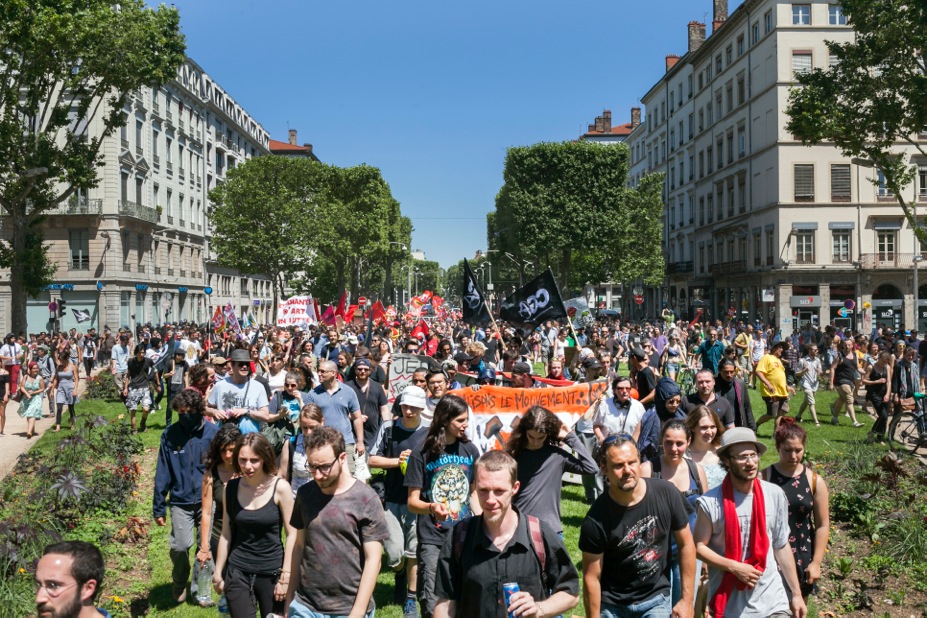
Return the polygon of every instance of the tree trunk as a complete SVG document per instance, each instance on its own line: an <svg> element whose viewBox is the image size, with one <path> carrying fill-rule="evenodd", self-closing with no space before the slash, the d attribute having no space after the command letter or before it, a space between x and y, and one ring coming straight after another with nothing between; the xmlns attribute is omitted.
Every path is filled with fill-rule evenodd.
<svg viewBox="0 0 927 618"><path fill-rule="evenodd" d="M563 250L561 265L561 291L569 297L569 281L571 257L571 249L566 246Z"/></svg>
<svg viewBox="0 0 927 618"><path fill-rule="evenodd" d="M382 291L381 298L394 301L386 304L392 304L396 301L392 293L392 258L387 257L385 272L384 283Z"/></svg>
<svg viewBox="0 0 927 618"><path fill-rule="evenodd" d="M345 272L346 268L346 259L345 259L335 261L336 279L336 288L340 290L345 290L347 286L346 285L346 276Z"/></svg>
<svg viewBox="0 0 927 618"><path fill-rule="evenodd" d="M14 211L11 214L13 230L11 242L13 253L12 258L10 288L11 294L10 312L11 316L11 332L18 335L27 333L27 319L26 315L27 301L23 279L25 267L23 260L25 254L27 231L30 224L24 212L21 214ZM16 205L20 207L25 209L25 205Z"/></svg>

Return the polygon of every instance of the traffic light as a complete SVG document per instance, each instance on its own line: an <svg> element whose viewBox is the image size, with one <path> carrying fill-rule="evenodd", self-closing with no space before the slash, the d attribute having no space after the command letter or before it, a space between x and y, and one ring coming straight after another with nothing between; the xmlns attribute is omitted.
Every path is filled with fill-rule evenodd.
<svg viewBox="0 0 927 618"><path fill-rule="evenodd" d="M62 298L58 300L58 314L59 318L65 316L66 312L66 300Z"/></svg>

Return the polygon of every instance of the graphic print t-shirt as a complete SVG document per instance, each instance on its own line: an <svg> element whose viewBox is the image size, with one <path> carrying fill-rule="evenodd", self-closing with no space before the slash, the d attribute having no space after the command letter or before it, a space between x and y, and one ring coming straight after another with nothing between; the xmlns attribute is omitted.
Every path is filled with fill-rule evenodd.
<svg viewBox="0 0 927 618"><path fill-rule="evenodd" d="M471 515L469 501L471 490L472 472L473 464L480 454L479 449L471 442L464 443L458 440L446 448L444 453L436 458L418 449L410 456L405 479L405 486L421 488L421 499L427 502L443 503L447 506L449 513L448 519L438 522L434 515L419 515L417 528L420 543L432 545L442 545L448 532L455 524Z"/></svg>
<svg viewBox="0 0 927 618"><path fill-rule="evenodd" d="M647 493L641 502L630 507L624 507L615 502L607 492L601 495L591 507L582 525L579 543L581 551L593 554L604 554L601 582L603 605L626 605L646 600L658 594L670 594L668 571L671 540L674 532L688 526L687 505L680 491L670 483L659 479L640 479L647 484Z"/></svg>

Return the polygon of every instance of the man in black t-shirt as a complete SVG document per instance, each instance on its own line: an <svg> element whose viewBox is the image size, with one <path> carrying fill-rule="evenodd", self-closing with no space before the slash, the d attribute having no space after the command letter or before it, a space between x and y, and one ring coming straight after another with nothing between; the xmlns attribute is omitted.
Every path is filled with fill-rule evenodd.
<svg viewBox="0 0 927 618"><path fill-rule="evenodd" d="M641 479L640 455L634 441L617 435L603 443L600 455L600 464L609 481L608 490L593 503L581 527L579 547L583 553L584 603L587 615L597 616L605 609L611 610L611 615L624 615L633 607L637 616L651 610L654 615L677 616L681 618L693 618L695 571L695 547L688 523L688 506L677 487L661 479ZM676 606L672 607L670 582L667 576L671 535L676 540L681 576L682 595Z"/></svg>
<svg viewBox="0 0 927 618"><path fill-rule="evenodd" d="M369 467L386 470L385 486L386 517L391 536L384 544L388 565L396 574L396 588L393 599L403 604L404 614L417 613L416 597L417 587L417 516L408 510L408 490L404 484L408 460L413 452L421 450L427 430L423 427L421 413L427 403L424 389L410 384L404 389L401 399L401 417L382 425L370 449Z"/></svg>
<svg viewBox="0 0 927 618"><path fill-rule="evenodd" d="M636 347L631 349L629 356L629 360L631 367L635 373L636 386L639 394L637 400L647 408L651 406L653 402L657 379L653 371L649 365L649 357L646 351Z"/></svg>
<svg viewBox="0 0 927 618"><path fill-rule="evenodd" d="M709 369L702 369L695 375L697 392L690 395L684 395L682 404L688 414L696 408L703 405L715 411L727 430L733 428L735 424L735 417L733 408L728 400L718 395L715 391L715 377Z"/></svg>
<svg viewBox="0 0 927 618"><path fill-rule="evenodd" d="M372 445L382 424L392 418L387 395L382 386L371 379L372 364L368 358L360 358L354 362L354 378L346 382L347 386L353 390L357 396L362 416L366 417L364 421L364 444L368 452Z"/></svg>

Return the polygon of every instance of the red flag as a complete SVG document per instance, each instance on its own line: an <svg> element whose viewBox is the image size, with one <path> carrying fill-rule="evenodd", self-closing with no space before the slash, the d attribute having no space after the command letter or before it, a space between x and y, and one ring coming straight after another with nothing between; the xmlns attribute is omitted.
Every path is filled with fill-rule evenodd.
<svg viewBox="0 0 927 618"><path fill-rule="evenodd" d="M385 319L387 314L385 308L379 298L374 304L372 308L373 314L373 320L376 321Z"/></svg>
<svg viewBox="0 0 927 618"><path fill-rule="evenodd" d="M416 325L412 330L410 334L413 337L418 337L422 339L428 336L429 332L429 328L425 320L420 318L418 323Z"/></svg>
<svg viewBox="0 0 927 618"><path fill-rule="evenodd" d="M701 317L703 313L703 308L702 310L701 308L697 310L696 314L693 319L689 324L690 328L694 326L699 320Z"/></svg>
<svg viewBox="0 0 927 618"><path fill-rule="evenodd" d="M321 316L320 321L331 326L336 326L335 313L334 309L331 305L327 305L324 311Z"/></svg>
<svg viewBox="0 0 927 618"><path fill-rule="evenodd" d="M354 318L358 305L350 305L344 314L343 313L343 318L346 323L350 323Z"/></svg>
<svg viewBox="0 0 927 618"><path fill-rule="evenodd" d="M336 309L334 313L335 317L340 316L347 321L348 319L345 312L346 310L346 305L347 295L345 290L342 295Z"/></svg>
<svg viewBox="0 0 927 618"><path fill-rule="evenodd" d="M320 317L322 313L320 309L320 306L318 300L314 297L312 298L315 310L315 318L317 321L320 320Z"/></svg>
<svg viewBox="0 0 927 618"><path fill-rule="evenodd" d="M433 295L431 301L432 306L436 309L440 307L443 304L444 300L441 296Z"/></svg>

